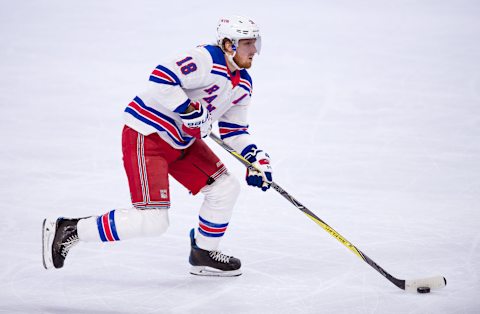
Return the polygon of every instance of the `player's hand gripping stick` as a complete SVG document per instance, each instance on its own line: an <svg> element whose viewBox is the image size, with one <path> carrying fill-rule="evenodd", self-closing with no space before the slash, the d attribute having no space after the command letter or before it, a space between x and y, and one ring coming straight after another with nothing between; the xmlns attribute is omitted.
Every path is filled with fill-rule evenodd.
<svg viewBox="0 0 480 314"><path fill-rule="evenodd" d="M199 102L192 102L185 113L179 114L183 122L182 130L189 135L198 139L207 137L210 133L212 129L212 119L209 111Z"/></svg>
<svg viewBox="0 0 480 314"><path fill-rule="evenodd" d="M250 159L253 167L248 167L246 173L246 180L248 185L255 186L260 188L264 191L268 190L272 181L272 172L273 172L268 154L262 151L257 151L255 155Z"/></svg>

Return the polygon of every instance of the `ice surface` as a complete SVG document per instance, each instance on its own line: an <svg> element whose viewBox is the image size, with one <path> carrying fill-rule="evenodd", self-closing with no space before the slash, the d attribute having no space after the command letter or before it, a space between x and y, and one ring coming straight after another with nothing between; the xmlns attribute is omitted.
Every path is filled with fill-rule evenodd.
<svg viewBox="0 0 480 314"><path fill-rule="evenodd" d="M118 1L2 0L0 14L0 177L1 181L0 258L0 313L433 313L480 313L480 28L480 1L353 1L238 1L216 2ZM277 194L244 187L222 248L242 259L244 274L237 278L201 278L188 275L189 229L195 225L201 197L192 197L180 186L172 181L171 227L164 237L111 244L82 244L72 250L62 270L44 270L41 261L41 224L44 217L91 215L129 206L129 194L121 159L120 140L123 108L141 89L151 69L166 58L199 44L213 41L217 18L234 13L249 15L261 26L264 46L251 71L255 86L250 115L251 132L272 158L277 182L385 269L399 278L411 279L440 275L447 277L448 287L426 295L406 294L387 281ZM209 141L230 169L242 180L244 167Z"/></svg>

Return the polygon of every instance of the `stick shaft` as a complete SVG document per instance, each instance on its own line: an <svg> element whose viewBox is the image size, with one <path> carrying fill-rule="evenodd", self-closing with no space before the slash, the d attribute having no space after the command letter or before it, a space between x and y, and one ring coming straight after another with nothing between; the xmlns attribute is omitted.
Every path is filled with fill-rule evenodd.
<svg viewBox="0 0 480 314"><path fill-rule="evenodd" d="M301 211L309 218L322 228L346 247L354 254L364 261L391 282L401 289L405 289L405 280L397 279L391 275L366 255L334 229L321 219L318 217L306 207L276 183L272 181L271 187ZM256 168L240 154L222 140L215 134L211 133L210 136L213 140L248 168Z"/></svg>

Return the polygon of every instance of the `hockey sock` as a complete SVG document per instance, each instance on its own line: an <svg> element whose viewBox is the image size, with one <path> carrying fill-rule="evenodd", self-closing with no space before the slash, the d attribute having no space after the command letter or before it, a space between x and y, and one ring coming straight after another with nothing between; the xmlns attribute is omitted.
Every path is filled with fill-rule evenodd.
<svg viewBox="0 0 480 314"><path fill-rule="evenodd" d="M213 250L217 249L222 238L226 230L232 214L233 208L239 194L240 188L238 181L231 175L226 173L211 185L205 187L200 191L206 196L199 212L199 225L195 232L195 237L197 246L205 250Z"/></svg>
<svg viewBox="0 0 480 314"><path fill-rule="evenodd" d="M104 242L124 240L133 238L158 236L164 233L167 229L169 225L168 213L168 209L140 210L133 208L129 209L119 209L110 211L100 216L96 216L80 219L77 225L77 231L80 240L87 242Z"/></svg>

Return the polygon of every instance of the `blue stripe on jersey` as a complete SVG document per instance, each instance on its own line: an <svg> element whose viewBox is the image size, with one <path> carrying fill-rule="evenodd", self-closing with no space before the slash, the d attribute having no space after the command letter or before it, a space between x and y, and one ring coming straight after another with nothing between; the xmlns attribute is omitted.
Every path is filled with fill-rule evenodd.
<svg viewBox="0 0 480 314"><path fill-rule="evenodd" d="M248 129L248 125L241 125L228 122L224 122L222 121L218 124L220 131L220 135L221 139L225 139L234 136L242 135L243 134L249 134L247 130L245 129Z"/></svg>
<svg viewBox="0 0 480 314"><path fill-rule="evenodd" d="M227 73L222 72L214 70L212 70L211 73L214 74L222 76L228 79L229 81L230 79L230 78Z"/></svg>
<svg viewBox="0 0 480 314"><path fill-rule="evenodd" d="M228 226L228 223L220 224L210 222L206 220L200 216L199 215L199 220L204 224L210 227L215 228L223 228Z"/></svg>
<svg viewBox="0 0 480 314"><path fill-rule="evenodd" d="M219 46L207 45L202 48L204 48L209 52L212 58L214 64L218 64L221 65L226 66L226 62L223 51L221 49Z"/></svg>
<svg viewBox="0 0 480 314"><path fill-rule="evenodd" d="M128 107L124 111L130 114L139 120L153 127L159 131L165 131L165 132L177 145L181 146L185 146L193 139L191 138L182 138L186 141L183 143L180 142L175 138L161 126L153 121L150 120L140 115L135 111Z"/></svg>
<svg viewBox="0 0 480 314"><path fill-rule="evenodd" d="M144 109L151 112L152 113L164 120L167 121L175 126L176 126L175 121L175 120L158 111L153 108L147 106L140 97L136 96L134 99L135 103L136 102Z"/></svg>
<svg viewBox="0 0 480 314"><path fill-rule="evenodd" d="M152 75L149 77L149 81L155 82L156 83L170 85L175 86L179 85L179 84L171 82L161 78L156 77Z"/></svg>
<svg viewBox="0 0 480 314"><path fill-rule="evenodd" d="M219 127L234 128L248 128L248 125L242 125L226 122L219 122L218 125Z"/></svg>
<svg viewBox="0 0 480 314"><path fill-rule="evenodd" d="M189 100L188 98L186 101L175 109L174 112L178 113L182 113L185 112L191 102L190 98Z"/></svg>
<svg viewBox="0 0 480 314"><path fill-rule="evenodd" d="M181 85L181 82L177 75L169 69L168 68L161 65L159 65L155 68L162 71L163 71L173 78L176 84L173 84L170 82L168 82L172 84L172 85Z"/></svg>
<svg viewBox="0 0 480 314"><path fill-rule="evenodd" d="M109 220L112 234L115 240L118 241L120 240L116 229L115 220L114 218L115 210L111 210L109 214Z"/></svg>
<svg viewBox="0 0 480 314"><path fill-rule="evenodd" d="M242 130L240 131L236 131L228 133L224 135L221 135L221 138L222 140L226 138L243 134L250 134L246 131Z"/></svg>
<svg viewBox="0 0 480 314"><path fill-rule="evenodd" d="M160 131L165 131L168 136L179 146L187 146L189 142L194 138L191 137L181 137L184 141L183 143L178 141L177 139L170 134L170 132L157 123L137 113L136 111L129 107L126 107L125 111L141 121L155 128ZM178 133L182 136L180 131L176 125L173 119L150 107L146 106L144 102L137 96L133 99L137 103L144 109L150 112L160 118L170 123L173 127L177 129Z"/></svg>
<svg viewBox="0 0 480 314"><path fill-rule="evenodd" d="M97 219L97 227L99 232L99 236L100 236L102 242L107 242L107 239L105 234L104 231L102 224L102 216L98 216Z"/></svg>
<svg viewBox="0 0 480 314"><path fill-rule="evenodd" d="M243 79L247 80L250 84L252 87L253 89L253 85L252 80L246 69L242 69L240 72L240 77Z"/></svg>
<svg viewBox="0 0 480 314"><path fill-rule="evenodd" d="M244 89L250 94L251 94L251 90L245 85L243 84L239 84L238 86Z"/></svg>

